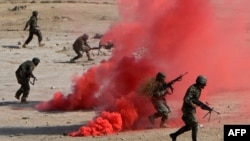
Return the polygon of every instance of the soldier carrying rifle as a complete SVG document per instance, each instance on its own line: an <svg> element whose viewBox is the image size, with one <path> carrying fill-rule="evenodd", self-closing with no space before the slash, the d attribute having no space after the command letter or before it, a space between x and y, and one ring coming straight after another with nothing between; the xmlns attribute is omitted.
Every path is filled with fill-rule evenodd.
<svg viewBox="0 0 250 141"><path fill-rule="evenodd" d="M32 85L34 85L34 80L36 80L36 78L32 73L36 66L40 63L40 59L36 57L35 56L32 60L28 60L22 63L15 72L18 83L22 86L16 91L15 98L19 100L21 95L22 95L21 99L21 103L27 103L27 98L29 94L30 90L29 81L30 83L30 78L32 78L34 79Z"/></svg>
<svg viewBox="0 0 250 141"><path fill-rule="evenodd" d="M213 111L214 111L213 108L211 108L205 104L199 101L202 89L206 86L207 82L207 78L203 75L199 75L196 79L196 83L191 85L187 90L183 100L182 110L183 116L182 114L182 119L185 123L185 125L175 132L170 134L172 141L176 141L177 136L187 131L192 130L192 141L197 141L198 123L198 122L195 115L197 106L201 107L201 109L206 110L208 110L210 114L212 110ZM219 114L220 113L216 112L217 113Z"/></svg>
<svg viewBox="0 0 250 141"><path fill-rule="evenodd" d="M90 52L91 48L87 42L87 41L89 37L87 34L83 34L83 35L77 38L73 44L73 48L75 52L78 55L76 56L70 60L71 63L76 62L74 61L80 58L82 58L83 54L82 56L82 51L83 53L85 52L87 56L88 60L88 61L92 61L93 60L90 56L89 50Z"/></svg>
<svg viewBox="0 0 250 141"><path fill-rule="evenodd" d="M162 128L170 127L166 124L167 118L168 120L168 115L171 111L169 107L166 102L165 96L168 94L172 94L173 93L173 89L172 85L177 81L180 81L184 75L188 74L186 73L167 83L165 80L166 77L164 73L160 72L158 72L155 78L151 80L144 85L142 86L141 91L143 94L150 97L154 107L157 111L157 112L149 116L149 120L153 126L154 128L155 126L155 119L161 117L161 121L160 126Z"/></svg>

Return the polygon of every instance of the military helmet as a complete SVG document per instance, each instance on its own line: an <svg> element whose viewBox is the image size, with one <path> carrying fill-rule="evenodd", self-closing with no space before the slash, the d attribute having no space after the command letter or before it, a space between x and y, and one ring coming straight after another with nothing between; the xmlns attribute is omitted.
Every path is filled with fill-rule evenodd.
<svg viewBox="0 0 250 141"><path fill-rule="evenodd" d="M38 14L38 11L34 11L31 13L35 16L39 15Z"/></svg>
<svg viewBox="0 0 250 141"><path fill-rule="evenodd" d="M164 73L162 72L158 72L156 76L156 80L158 80L162 79L166 77Z"/></svg>
<svg viewBox="0 0 250 141"><path fill-rule="evenodd" d="M87 40L89 38L88 34L83 34L82 37L83 39Z"/></svg>
<svg viewBox="0 0 250 141"><path fill-rule="evenodd" d="M207 78L203 75L199 75L196 79L196 83L199 84L204 85L205 86L207 82Z"/></svg>
<svg viewBox="0 0 250 141"><path fill-rule="evenodd" d="M35 56L32 60L32 61L36 66L40 63L40 59L36 57Z"/></svg>

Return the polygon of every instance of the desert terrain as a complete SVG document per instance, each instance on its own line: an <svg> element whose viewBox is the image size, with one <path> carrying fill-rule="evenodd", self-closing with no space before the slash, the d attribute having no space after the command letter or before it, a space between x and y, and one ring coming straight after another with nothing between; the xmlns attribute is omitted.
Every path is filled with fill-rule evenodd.
<svg viewBox="0 0 250 141"><path fill-rule="evenodd" d="M98 46L100 39L94 38L96 34L105 34L112 26L115 22L119 21L119 10L116 0L86 0L57 1L49 0L45 1L33 0L0 0L0 78L0 89L1 93L0 98L0 141L7 141L78 141L82 140L89 141L150 141L154 140L163 141L171 141L168 135L178 129L182 124L177 123L171 128L142 129L138 130L130 130L109 135L97 136L85 136L75 137L67 136L67 133L78 130L82 126L86 124L97 115L96 110L86 109L71 111L39 111L34 107L41 102L52 99L55 92L59 91L68 94L72 92L72 80L76 77L87 71L93 66L97 66L103 61L108 59L112 56L113 50L109 50L101 49L106 54L98 54L98 49L90 52L95 61L87 61L86 54L75 63L67 63L71 58L75 56L72 46L75 39L84 33L89 34L90 38L88 41L91 47ZM223 141L223 125L228 124L249 124L250 120L249 107L246 103L250 100L249 93L249 89L222 92L220 90L218 95L208 98L216 104L214 106L221 114L212 113L210 121L206 118L201 118L207 112L198 110L200 126L198 136L199 141ZM32 59L34 57L39 57L42 61L34 71L37 78L35 85L31 85L31 90L28 98L29 104L22 104L14 98L14 94L19 87L14 73L18 66L24 61ZM23 31L26 22L29 18L33 10L37 10L39 19L38 21L43 37L44 46L39 48L36 35L26 48L20 47L28 36L28 31ZM215 7L221 13L219 20L228 20L223 17L224 12L230 11L232 15L236 15L240 13L248 13L249 19L246 24L250 23L250 10L238 9L232 5L226 7L222 1L218 0L214 0ZM186 132L177 139L183 141L191 141L191 132ZM179 108L179 104L174 100L168 104L173 108L173 112ZM180 122L180 116L170 113L170 122L177 118ZM250 45L247 39L239 44ZM242 36L236 35L237 38ZM234 98L237 94L237 99ZM15 9L16 6L20 8Z"/></svg>

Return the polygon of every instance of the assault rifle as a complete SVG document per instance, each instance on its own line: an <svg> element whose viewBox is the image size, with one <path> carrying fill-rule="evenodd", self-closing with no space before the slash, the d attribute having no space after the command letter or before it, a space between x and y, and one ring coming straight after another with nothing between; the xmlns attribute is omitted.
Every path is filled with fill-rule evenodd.
<svg viewBox="0 0 250 141"><path fill-rule="evenodd" d="M101 53L105 55L105 53L101 51L102 46L104 49L108 49L109 50L114 47L113 43L112 42L108 42L105 44L99 44L99 46L97 47L92 47L88 50L98 50L98 55Z"/></svg>
<svg viewBox="0 0 250 141"><path fill-rule="evenodd" d="M91 50L99 50L103 47L105 49L109 49L113 48L114 45L112 44L114 43L108 42L105 44L101 44L97 47L92 47L88 49Z"/></svg>
<svg viewBox="0 0 250 141"><path fill-rule="evenodd" d="M181 81L183 76L187 74L188 72L183 73L185 74L180 74L180 76L178 76L178 77L174 79L167 83L170 85L173 85L175 82L180 81Z"/></svg>
<svg viewBox="0 0 250 141"><path fill-rule="evenodd" d="M192 102L200 107L201 107L201 109L209 111L209 112L202 117L205 118L208 114L209 116L208 121L210 121L211 113L214 112L218 114L221 114L217 111L213 109L215 108L212 108L202 102L198 100L193 99Z"/></svg>
<svg viewBox="0 0 250 141"><path fill-rule="evenodd" d="M37 81L36 77L33 77L33 81L30 81L30 84L35 85L35 81Z"/></svg>
<svg viewBox="0 0 250 141"><path fill-rule="evenodd" d="M175 82L180 81L181 81L183 76L187 74L188 72L183 73L185 74L179 74L181 75L167 83L165 83L163 87L164 87L164 89L168 88L168 86L171 90L171 93L173 93L173 87L172 86Z"/></svg>

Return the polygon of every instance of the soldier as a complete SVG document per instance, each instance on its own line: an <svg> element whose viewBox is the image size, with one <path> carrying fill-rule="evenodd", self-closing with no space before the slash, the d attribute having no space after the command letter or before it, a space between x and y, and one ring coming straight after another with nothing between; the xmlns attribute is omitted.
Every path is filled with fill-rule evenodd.
<svg viewBox="0 0 250 141"><path fill-rule="evenodd" d="M152 104L153 102L154 107L157 111L157 112L153 114L148 117L151 123L155 128L155 119L161 117L161 120L160 127L164 128L169 127L166 123L166 122L168 118L168 114L170 113L170 109L166 102L166 100L165 98L166 94L169 94L173 93L173 90L171 85L167 85L167 84L165 81L165 77L166 77L162 72L158 72L155 79L156 85L153 90L152 92L153 94L151 98ZM168 91L170 87L171 91L171 92Z"/></svg>
<svg viewBox="0 0 250 141"><path fill-rule="evenodd" d="M207 83L207 79L205 76L201 75L199 75L196 79L196 83L191 85L187 90L183 100L182 110L183 114L182 119L185 123L185 125L179 129L179 130L174 133L171 133L170 136L172 140L172 141L176 141L177 136L187 131L192 130L192 141L197 141L198 123L198 122L195 115L196 111L196 107L197 105L192 101L197 100L195 101L199 100L199 98L201 94L202 88L203 90Z"/></svg>
<svg viewBox="0 0 250 141"><path fill-rule="evenodd" d="M21 95L22 95L21 99L21 103L27 103L27 98L29 94L30 88L29 84L30 78L32 78L36 79L36 77L32 73L36 66L40 63L40 59L36 57L35 56L32 60L28 60L22 63L15 72L16 76L18 82L21 86L17 91L15 95L15 98L19 100Z"/></svg>
<svg viewBox="0 0 250 141"><path fill-rule="evenodd" d="M83 34L83 35L77 38L73 44L73 48L75 52L78 55L76 56L69 61L73 63L76 60L82 57L82 53L80 52L86 52L86 53L88 60L88 61L92 61L93 60L90 56L90 53L89 52L91 48L88 44L87 41L89 37L87 34Z"/></svg>
<svg viewBox="0 0 250 141"><path fill-rule="evenodd" d="M22 47L25 48L26 48L26 47L33 38L33 35L36 35L38 38L39 47L44 46L45 45L41 43L42 41L42 35L38 25L37 24L37 19L38 21L37 15L38 17L38 13L37 11L33 11L32 14L32 15L28 21L26 23L24 30L25 31L28 27L29 25L29 35L27 39L23 45Z"/></svg>

